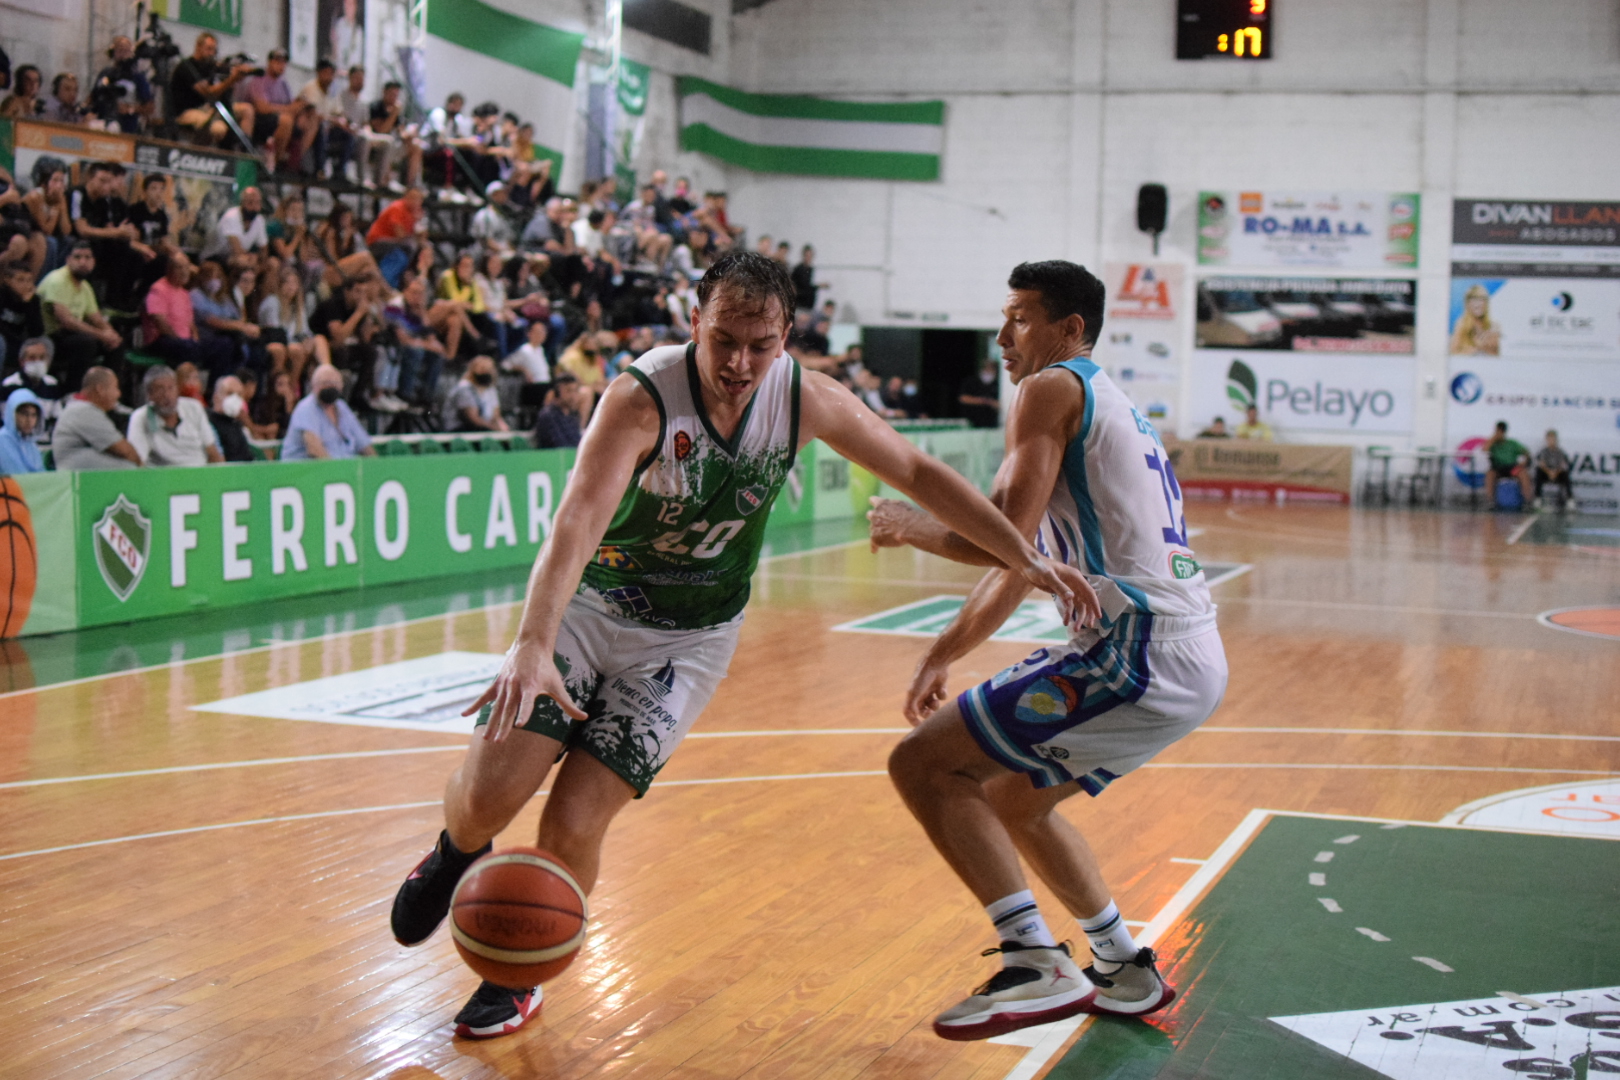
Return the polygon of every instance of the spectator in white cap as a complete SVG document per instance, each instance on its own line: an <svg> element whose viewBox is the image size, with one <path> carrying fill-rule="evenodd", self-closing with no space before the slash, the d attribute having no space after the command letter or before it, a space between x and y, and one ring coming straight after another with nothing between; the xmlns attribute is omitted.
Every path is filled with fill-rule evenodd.
<svg viewBox="0 0 1620 1080"><path fill-rule="evenodd" d="M515 233L511 221L507 214L508 195L505 184L499 180L493 180L485 188L487 204L474 214L470 226L470 235L479 242L485 254L496 254L509 255L514 249Z"/></svg>

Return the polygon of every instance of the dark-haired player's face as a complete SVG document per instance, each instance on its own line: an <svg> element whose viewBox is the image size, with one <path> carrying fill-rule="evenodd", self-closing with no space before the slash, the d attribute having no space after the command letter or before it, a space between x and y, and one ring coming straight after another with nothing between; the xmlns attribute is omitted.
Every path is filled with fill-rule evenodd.
<svg viewBox="0 0 1620 1080"><path fill-rule="evenodd" d="M700 381L706 393L731 408L745 405L786 345L788 325L779 300L772 298L763 311L748 303L731 304L725 290L721 288L702 309L693 329L693 340L697 343L696 360Z"/></svg>
<svg viewBox="0 0 1620 1080"><path fill-rule="evenodd" d="M1054 321L1049 316L1038 291L1014 289L1010 292L1003 309L1004 323L996 339L1002 351L1003 364L1014 384L1054 363L1075 356L1083 329L1083 321L1077 315Z"/></svg>

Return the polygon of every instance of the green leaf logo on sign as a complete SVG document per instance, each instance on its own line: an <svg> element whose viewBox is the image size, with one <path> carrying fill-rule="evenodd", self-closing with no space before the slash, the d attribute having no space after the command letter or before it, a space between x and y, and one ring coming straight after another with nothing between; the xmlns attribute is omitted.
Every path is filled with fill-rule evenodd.
<svg viewBox="0 0 1620 1080"><path fill-rule="evenodd" d="M141 580L149 560L151 533L150 520L144 516L139 507L120 494L116 502L107 509L93 528L93 544L97 564L104 581L120 602L127 601Z"/></svg>
<svg viewBox="0 0 1620 1080"><path fill-rule="evenodd" d="M1258 397L1256 377L1251 368L1241 360L1233 359L1228 371L1226 389L1227 395L1239 409L1245 409L1257 403Z"/></svg>

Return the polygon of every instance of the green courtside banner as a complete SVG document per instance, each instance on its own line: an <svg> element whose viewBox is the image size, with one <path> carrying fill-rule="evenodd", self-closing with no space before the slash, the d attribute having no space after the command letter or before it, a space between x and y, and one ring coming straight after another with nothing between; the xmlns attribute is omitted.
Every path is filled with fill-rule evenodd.
<svg viewBox="0 0 1620 1080"><path fill-rule="evenodd" d="M944 102L860 103L793 95L752 94L689 76L676 80L680 104L680 140L682 149L701 152L754 171L878 179L928 181L939 179L944 129Z"/></svg>
<svg viewBox="0 0 1620 1080"><path fill-rule="evenodd" d="M505 453L386 457L344 461L272 463L251 466L77 473L76 554L80 626L92 626L297 595L419 579L530 563L549 532L574 451L526 451Z"/></svg>
<svg viewBox="0 0 1620 1080"><path fill-rule="evenodd" d="M401 583L529 565L549 533L576 453L572 450L389 456L344 461L278 462L205 468L46 473L0 479L0 636L28 636L377 585ZM787 484L770 511L772 529L858 516L881 489L876 478L813 441L801 450ZM986 489L999 461L1000 431L905 432L907 438Z"/></svg>

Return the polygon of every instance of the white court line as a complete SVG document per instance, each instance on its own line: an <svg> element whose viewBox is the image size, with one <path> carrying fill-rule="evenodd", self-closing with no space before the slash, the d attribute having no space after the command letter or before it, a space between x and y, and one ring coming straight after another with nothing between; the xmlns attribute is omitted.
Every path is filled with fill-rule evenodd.
<svg viewBox="0 0 1620 1080"><path fill-rule="evenodd" d="M1506 544L1510 546L1517 543L1533 524L1538 520L1538 516L1531 514L1524 522L1514 529L1507 539Z"/></svg>
<svg viewBox="0 0 1620 1080"><path fill-rule="evenodd" d="M1499 773L1531 773L1612 776L1620 776L1615 770L1589 770L1554 768L1448 765L1394 764L1300 763L1215 762L1211 763L1177 762L1147 762L1142 769L1278 769L1376 771L1449 771Z"/></svg>
<svg viewBox="0 0 1620 1080"><path fill-rule="evenodd" d="M1598 605L1555 609L1542 612L1535 617L1538 623L1548 628L1563 632L1615 641L1615 635L1563 625L1553 621L1552 616L1567 612L1608 609L1613 605Z"/></svg>
<svg viewBox="0 0 1620 1080"><path fill-rule="evenodd" d="M1219 604L1245 604L1299 607L1409 615L1456 616L1524 620L1536 618L1535 613L1501 612L1472 609L1457 609L1387 605L1365 603L1250 596L1246 597L1223 597Z"/></svg>
<svg viewBox="0 0 1620 1080"><path fill-rule="evenodd" d="M35 787L85 781L129 778L259 766L451 751L465 751L466 743L458 743L436 746L333 753L209 763L47 778L0 783L0 790ZM686 738L730 738L808 735L815 736L887 734L906 734L910 728L862 728L858 729L812 729L689 733Z"/></svg>
<svg viewBox="0 0 1620 1080"><path fill-rule="evenodd" d="M0 855L1 861L136 841L265 824L289 822L331 817L442 806L442 799L426 801L306 813L222 823L117 837ZM661 781L658 788L769 781L865 777L888 775L886 770L855 771ZM536 795L546 795L548 791L539 791Z"/></svg>
<svg viewBox="0 0 1620 1080"><path fill-rule="evenodd" d="M85 781L116 779L272 765L437 752L466 749L463 744L448 744L443 746L423 747L333 753L209 763L104 773L46 778L0 783L0 790L42 786Z"/></svg>
<svg viewBox="0 0 1620 1080"><path fill-rule="evenodd" d="M382 630L391 629L521 605L523 600L517 599L380 624L290 640L272 640L265 644L228 651L224 651L45 684L38 686L0 692L0 699L78 685L119 676L139 674L233 656L249 655L283 647L305 645ZM820 553L866 543L867 539L857 539L794 552L789 552L763 557L758 560L761 564Z"/></svg>
<svg viewBox="0 0 1620 1080"><path fill-rule="evenodd" d="M1620 736L1557 734L1539 733L1388 729L1320 727L1239 727L1202 726L1191 734L1212 733L1244 734L1250 733L1285 734L1337 734L1416 737L1494 738L1607 742L1620 742Z"/></svg>
<svg viewBox="0 0 1620 1080"><path fill-rule="evenodd" d="M190 773L224 769L465 750L463 742L436 746L333 753L209 763L34 779L0 783L0 790L28 788L78 782ZM1612 771L1524 767L1401 764L1189 762L1148 762L1142 768L1302 769L1416 771L1469 771L1527 773L1547 773L1608 776L1620 774ZM689 733L687 739L703 739L906 734L911 728L821 729L701 732ZM1323 731L1376 734L1483 735L1488 733L1448 732L1400 732L1371 729L1236 728L1200 730L1236 732L1308 732ZM1620 741L1620 737L1600 736L1517 735L1499 734L1491 737L1502 737Z"/></svg>

